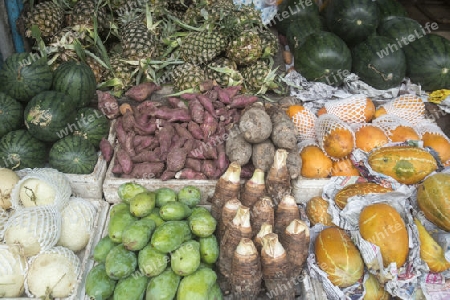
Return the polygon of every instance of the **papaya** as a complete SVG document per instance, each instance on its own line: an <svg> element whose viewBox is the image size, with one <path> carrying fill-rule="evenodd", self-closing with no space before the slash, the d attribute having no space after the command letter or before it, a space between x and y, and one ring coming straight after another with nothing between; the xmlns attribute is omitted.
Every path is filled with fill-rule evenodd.
<svg viewBox="0 0 450 300"><path fill-rule="evenodd" d="M135 221L129 225L123 230L122 243L128 251L129 250L134 251L138 251L145 247L148 243L153 232L156 226L155 222L150 219L140 219Z"/></svg>
<svg viewBox="0 0 450 300"><path fill-rule="evenodd" d="M140 271L149 277L156 276L163 272L167 268L169 257L167 254L159 252L159 251L149 244L138 252L138 267Z"/></svg>
<svg viewBox="0 0 450 300"><path fill-rule="evenodd" d="M172 253L171 258L171 267L174 272L178 275L183 276L189 275L196 271L200 264L201 259L200 254L200 243L194 240L191 240L184 243L177 249Z"/></svg>
<svg viewBox="0 0 450 300"><path fill-rule="evenodd" d="M187 221L168 221L163 224L155 229L150 242L154 248L162 253L168 253L173 251L176 249L184 242L191 239L192 235Z"/></svg>
<svg viewBox="0 0 450 300"><path fill-rule="evenodd" d="M135 196L129 201L130 209L131 214L136 217L144 217L150 214L153 209L155 206L156 202L156 198L155 193L150 191L145 191L147 192L140 193Z"/></svg>
<svg viewBox="0 0 450 300"><path fill-rule="evenodd" d="M362 182L360 183L356 183L350 184L346 186L337 192L334 198L335 203L340 209L344 209L346 205L349 198L355 196L362 196L368 194L372 194L377 193L375 194L386 193L392 191L392 188L387 188L375 183L369 182Z"/></svg>
<svg viewBox="0 0 450 300"><path fill-rule="evenodd" d="M132 215L128 209L122 209L115 211L112 215L110 212L110 219L108 227L108 234L111 240L116 243L121 243L124 229L132 223L138 219Z"/></svg>
<svg viewBox="0 0 450 300"><path fill-rule="evenodd" d="M106 235L98 242L94 248L93 253L93 257L94 261L100 263L104 263L106 259L106 257L110 250L118 244L112 241L108 235Z"/></svg>
<svg viewBox="0 0 450 300"><path fill-rule="evenodd" d="M105 263L106 272L110 278L117 280L125 278L132 274L135 270L137 266L137 258L135 253L126 249L123 244L120 244L111 249L106 258Z"/></svg>
<svg viewBox="0 0 450 300"><path fill-rule="evenodd" d="M184 277L183 278L180 283L179 286L176 299L179 300L209 300L209 295L217 279L217 275L212 269L206 268L201 268L189 275Z"/></svg>
<svg viewBox="0 0 450 300"><path fill-rule="evenodd" d="M113 295L114 291L117 281L111 278L107 275L106 270L105 264L99 263L92 268L89 272L86 277L85 285L85 289L86 295L90 297L90 299L106 299Z"/></svg>
<svg viewBox="0 0 450 300"><path fill-rule="evenodd" d="M192 212L192 211L185 203L177 202L169 202L160 207L159 213L161 218L166 221L179 221L184 219L190 216Z"/></svg>
<svg viewBox="0 0 450 300"><path fill-rule="evenodd" d="M180 281L181 277L173 272L171 268L168 268L160 274L156 276L151 278L147 287L146 294L146 300L151 300L155 299L162 300L171 300L175 298Z"/></svg>
<svg viewBox="0 0 450 300"><path fill-rule="evenodd" d="M137 272L123 279L119 280L116 286L114 291L113 300L143 300L146 290L149 278L146 276Z"/></svg>

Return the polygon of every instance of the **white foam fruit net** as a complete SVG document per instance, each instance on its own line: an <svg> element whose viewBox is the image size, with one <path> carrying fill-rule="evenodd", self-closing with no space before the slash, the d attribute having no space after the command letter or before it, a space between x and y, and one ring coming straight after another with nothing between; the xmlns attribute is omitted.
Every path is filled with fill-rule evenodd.
<svg viewBox="0 0 450 300"><path fill-rule="evenodd" d="M7 221L8 221L9 217L9 213L8 211L3 209L4 208L0 208L0 243L3 239L3 235L5 226Z"/></svg>
<svg viewBox="0 0 450 300"><path fill-rule="evenodd" d="M4 241L6 244L13 245L17 244L22 246L27 257L33 255L50 248L56 245L60 235L61 225L61 215L58 209L53 206L38 206L34 207L29 207L13 212L5 225L4 236Z"/></svg>
<svg viewBox="0 0 450 300"><path fill-rule="evenodd" d="M21 252L21 248L14 245L10 245L0 244L0 277L6 278L8 276L14 275L25 276L27 268L27 263L25 258ZM17 282L11 282L11 284L17 284Z"/></svg>
<svg viewBox="0 0 450 300"><path fill-rule="evenodd" d="M363 123L366 121L365 116L365 111L367 103L367 95L357 94L341 100L329 101L324 105L328 114L331 114L336 116L343 121L350 124L357 123Z"/></svg>
<svg viewBox="0 0 450 300"><path fill-rule="evenodd" d="M13 189L11 195L11 199L12 207L16 210L21 209L25 207L20 197L20 191L22 187L24 182L29 179L39 179L47 184L55 190L55 198L53 203L60 211L67 203L72 193L72 190L68 179L65 174L54 169L50 168L37 168L33 169L18 182Z"/></svg>
<svg viewBox="0 0 450 300"><path fill-rule="evenodd" d="M35 274L33 265L34 263L38 266L37 268L39 271L39 265L40 261L44 260L47 262L54 262L55 266L58 270L73 270L73 274L68 274L66 275L76 279L71 281L73 282L71 289L68 293L71 297L66 298L66 300L75 299L74 291L77 283L79 282L81 273L81 262L79 257L71 250L61 246L56 246L43 251L29 260L29 266L27 279L25 281L25 290L26 294L30 297L43 296L41 295L34 295L31 287L30 284L31 277L39 276L39 273ZM70 280L64 276L60 280ZM57 279L55 283L59 283ZM56 272L58 273L58 275L61 271Z"/></svg>
<svg viewBox="0 0 450 300"><path fill-rule="evenodd" d="M420 132L418 131L416 126L408 121L396 115L390 114L380 116L372 121L372 124L379 127L384 130L388 137L389 139L392 135L392 131L395 130L398 126L410 127L416 132L419 137L421 136Z"/></svg>
<svg viewBox="0 0 450 300"><path fill-rule="evenodd" d="M349 124L348 124L335 115L327 114L319 116L316 122L315 129L317 137L317 140L321 149L325 151L323 152L333 160L338 160L338 158L332 157L328 155L324 149L324 140L326 136L332 132L337 129L342 129L350 131L353 137L353 150L355 147L355 137L354 132Z"/></svg>
<svg viewBox="0 0 450 300"><path fill-rule="evenodd" d="M315 130L315 123L317 119L316 115L307 108L305 107L303 110L298 112L294 115L291 118L297 129L297 138L300 140L315 139L316 135Z"/></svg>
<svg viewBox="0 0 450 300"><path fill-rule="evenodd" d="M90 225L85 228L89 231L90 233L95 222L95 218L97 211L96 207L89 201L83 198L77 197L71 197L68 203L64 208L62 212L62 218L69 217L72 219L70 221L77 224L84 223Z"/></svg>
<svg viewBox="0 0 450 300"><path fill-rule="evenodd" d="M387 114L392 114L397 116L413 124L417 124L423 121L425 114L425 105L422 99L415 95L410 94L406 94L399 97L382 105L382 106L386 111Z"/></svg>

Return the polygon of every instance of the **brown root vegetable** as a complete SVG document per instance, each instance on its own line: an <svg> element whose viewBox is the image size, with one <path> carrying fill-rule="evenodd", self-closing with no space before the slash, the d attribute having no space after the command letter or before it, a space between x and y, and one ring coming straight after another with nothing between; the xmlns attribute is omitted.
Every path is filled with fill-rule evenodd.
<svg viewBox="0 0 450 300"><path fill-rule="evenodd" d="M294 285L289 278L290 268L289 262L286 251L278 239L278 234L271 233L266 235L262 238L263 246L261 252L261 263L264 283L266 288L266 291L274 295L273 299L280 300L295 300L295 290Z"/></svg>
<svg viewBox="0 0 450 300"><path fill-rule="evenodd" d="M134 165L132 172L130 173L128 177L123 177L126 178L149 179L159 178L160 174L164 171L165 165L164 163L160 162L142 162L144 163L139 163Z"/></svg>
<svg viewBox="0 0 450 300"><path fill-rule="evenodd" d="M102 155L106 162L109 162L112 158L114 153L114 149L110 142L107 139L103 138L102 139L100 142L99 147Z"/></svg>
<svg viewBox="0 0 450 300"><path fill-rule="evenodd" d="M169 123L157 132L157 135L162 154L167 153L170 149L172 143L171 138L171 137L175 135L175 130L173 126Z"/></svg>
<svg viewBox="0 0 450 300"><path fill-rule="evenodd" d="M290 174L287 168L286 162L287 156L287 151L283 149L277 149L275 153L274 160L273 164L269 170L266 179L266 186L267 192L272 199L275 205L279 205L278 204L284 196L286 194L290 194L291 190Z"/></svg>
<svg viewBox="0 0 450 300"><path fill-rule="evenodd" d="M287 121L283 122L277 123L273 125L273 130L271 135L271 139L274 144L277 148L283 148L288 150L292 150L297 147L297 143L296 130L294 125L292 121Z"/></svg>
<svg viewBox="0 0 450 300"><path fill-rule="evenodd" d="M165 170L161 175L159 178L160 180L164 181L168 180L173 179L175 178L176 172Z"/></svg>
<svg viewBox="0 0 450 300"><path fill-rule="evenodd" d="M205 95L203 94L199 94L197 97L198 100L202 105L207 112L215 119L217 118L217 117L214 106L213 105L212 100Z"/></svg>
<svg viewBox="0 0 450 300"><path fill-rule="evenodd" d="M290 151L289 152L286 161L286 163L290 176L291 179L296 179L300 175L302 162L301 159L300 154L297 148L297 147Z"/></svg>
<svg viewBox="0 0 450 300"><path fill-rule="evenodd" d="M135 126L134 128L136 133L140 135L150 135L155 133L157 129L157 123L155 118L151 118L145 123L140 123L136 121Z"/></svg>
<svg viewBox="0 0 450 300"><path fill-rule="evenodd" d="M213 89L215 85L214 81L209 79L207 79L200 83L199 88L200 92L206 92Z"/></svg>
<svg viewBox="0 0 450 300"><path fill-rule="evenodd" d="M231 273L230 280L232 289L231 291L231 295L233 299L251 300L256 299L261 289L262 275L260 257L258 252L252 240L246 238L242 238L235 250L232 260Z"/></svg>
<svg viewBox="0 0 450 300"><path fill-rule="evenodd" d="M274 233L281 234L283 233L285 229L292 221L296 219L300 219L300 212L294 197L290 195L286 194L282 199L275 210Z"/></svg>
<svg viewBox="0 0 450 300"><path fill-rule="evenodd" d="M186 149L177 147L174 146L168 153L166 162L168 171L172 171L176 172L181 170L185 165L185 161L187 156L187 152Z"/></svg>
<svg viewBox="0 0 450 300"><path fill-rule="evenodd" d="M267 172L273 164L274 157L275 153L275 145L270 141L272 140L268 139L262 142L252 145L252 162L256 169L260 169L265 172Z"/></svg>
<svg viewBox="0 0 450 300"><path fill-rule="evenodd" d="M159 142L157 138L154 136L145 136L139 135L134 137L136 138L134 139L135 143L135 150L137 154L138 154L144 150L153 150L157 147L159 146ZM137 146L136 144L137 140L141 140L140 141Z"/></svg>
<svg viewBox="0 0 450 300"><path fill-rule="evenodd" d="M190 115L189 110L182 108L172 108L165 106L161 106L156 109L154 113L154 117L161 119L167 120L169 122L188 122L192 119Z"/></svg>
<svg viewBox="0 0 450 300"><path fill-rule="evenodd" d="M186 168L189 168L197 172L201 172L202 168L202 164L203 160L187 157L185 163Z"/></svg>
<svg viewBox="0 0 450 300"><path fill-rule="evenodd" d="M223 88L223 91L231 98L235 97L241 90L242 88L242 86L231 86Z"/></svg>
<svg viewBox="0 0 450 300"><path fill-rule="evenodd" d="M124 174L130 174L134 168L134 165L129 154L123 149L121 148L119 148L116 155L116 159L121 166Z"/></svg>
<svg viewBox="0 0 450 300"><path fill-rule="evenodd" d="M183 169L179 171L175 174L175 178L178 179L199 180L206 180L207 178L203 173L199 172L197 172L189 168L183 168Z"/></svg>
<svg viewBox="0 0 450 300"><path fill-rule="evenodd" d="M218 99L218 94L217 90L213 88L214 89L209 90L204 93L205 96L208 97L213 104L214 105L215 103L219 103L224 104L219 101L217 101Z"/></svg>
<svg viewBox="0 0 450 300"><path fill-rule="evenodd" d="M191 151L189 152L187 157L189 158L200 159L202 160L207 159L204 154L206 151L205 147L207 147L207 144L199 140L194 140L193 146Z"/></svg>
<svg viewBox="0 0 450 300"><path fill-rule="evenodd" d="M238 95L234 96L231 100L231 102L229 105L230 108L244 108L254 103L260 99L256 96L249 95L245 95L241 94L242 95Z"/></svg>
<svg viewBox="0 0 450 300"><path fill-rule="evenodd" d="M221 144L217 145L217 157L216 164L218 171L220 174L219 176L221 176L225 171L228 167L230 162L229 161L226 155L224 143L219 143Z"/></svg>
<svg viewBox="0 0 450 300"><path fill-rule="evenodd" d="M214 160L204 160L202 166L202 171L200 171L208 177L208 179L213 179L215 176L217 167Z"/></svg>
<svg viewBox="0 0 450 300"><path fill-rule="evenodd" d="M122 103L119 107L119 111L121 115L125 115L128 112L133 112L133 110L130 104L128 103Z"/></svg>
<svg viewBox="0 0 450 300"><path fill-rule="evenodd" d="M184 127L180 124L176 123L174 123L174 126L175 130L178 135L178 136L183 137L187 139L192 139L194 138L190 132Z"/></svg>
<svg viewBox="0 0 450 300"><path fill-rule="evenodd" d="M202 129L203 135L203 139L206 140L213 135L216 131L218 127L218 123L216 119L208 112L206 111L204 114L204 121L200 126L201 131Z"/></svg>
<svg viewBox="0 0 450 300"><path fill-rule="evenodd" d="M115 129L117 140L120 145L125 144L126 137L127 135L123 127L122 117L121 117L119 118L118 118L115 125Z"/></svg>
<svg viewBox="0 0 450 300"><path fill-rule="evenodd" d="M189 100L188 101L196 99L198 94L196 93L183 93L185 94L181 94L180 97L185 100Z"/></svg>
<svg viewBox="0 0 450 300"><path fill-rule="evenodd" d="M270 233L273 233L273 225L269 223L262 223L259 231L253 239L255 245L259 253L260 253L263 245L262 244L262 238L266 235Z"/></svg>
<svg viewBox="0 0 450 300"><path fill-rule="evenodd" d="M225 146L227 156L231 162L235 162L241 165L247 164L250 160L252 155L252 145L244 139L242 132L240 134L239 130L232 128L230 132L229 137L226 141Z"/></svg>
<svg viewBox="0 0 450 300"><path fill-rule="evenodd" d="M218 221L217 237L219 241L223 236L227 227L236 215L237 211L242 204L237 198L233 198L225 203L221 212L221 217L219 223Z"/></svg>
<svg viewBox="0 0 450 300"><path fill-rule="evenodd" d="M128 132L125 142L125 144L121 145L128 153L130 156L131 157L135 156L136 154L134 146L134 141L135 133L133 132Z"/></svg>
<svg viewBox="0 0 450 300"><path fill-rule="evenodd" d="M218 180L216 184L214 193L210 201L212 205L211 209L211 213L214 218L218 221L220 221L221 212L222 208L228 200L234 199L239 197L240 185L240 176L241 168L239 164L232 162L228 168L225 172Z"/></svg>
<svg viewBox="0 0 450 300"><path fill-rule="evenodd" d="M95 92L97 93L98 101L98 108L108 119L112 119L116 118L120 116L119 105L117 100L111 93L98 90Z"/></svg>
<svg viewBox="0 0 450 300"><path fill-rule="evenodd" d="M203 133L203 132L199 125L193 121L190 121L187 128L188 130L195 139L202 140L204 136Z"/></svg>
<svg viewBox="0 0 450 300"><path fill-rule="evenodd" d="M248 180L252 177L255 170L255 168L251 162L248 162L248 163L242 166L241 169L241 179Z"/></svg>
<svg viewBox="0 0 450 300"><path fill-rule="evenodd" d="M251 178L245 182L243 189L240 196L242 204L252 209L254 204L262 197L264 196L265 192L265 180L264 176L265 174L263 170L256 168Z"/></svg>
<svg viewBox="0 0 450 300"><path fill-rule="evenodd" d="M264 196L255 203L252 209L251 220L253 232L253 237L260 231L262 224L266 223L272 225L273 229L275 219L274 214L274 210L272 200L268 197Z"/></svg>
<svg viewBox="0 0 450 300"><path fill-rule="evenodd" d="M190 114L191 119L195 122L199 124L202 124L204 120L204 114L205 110L203 106L201 104L198 99L195 98L195 99L189 101L188 105L188 109Z"/></svg>
<svg viewBox="0 0 450 300"><path fill-rule="evenodd" d="M188 107L186 103L182 100L180 98L174 97L168 97L167 100L169 106L173 108L179 108L188 109Z"/></svg>
<svg viewBox="0 0 450 300"><path fill-rule="evenodd" d="M291 270L290 273L290 278L297 278L301 273L309 252L310 234L308 225L304 222L298 219L295 219L289 224L280 236L280 241L286 251Z"/></svg>
<svg viewBox="0 0 450 300"><path fill-rule="evenodd" d="M117 159L114 162L114 164L112 170L111 170L113 174L118 175L119 175L123 174L123 170L121 165L120 164Z"/></svg>
<svg viewBox="0 0 450 300"><path fill-rule="evenodd" d="M162 159L160 148L157 148L153 150L144 150L139 153L131 158L134 163L151 162L160 162L164 161Z"/></svg>
<svg viewBox="0 0 450 300"><path fill-rule="evenodd" d="M136 101L141 102L149 98L155 91L160 90L163 88L153 82L146 82L132 87L126 92L125 91L125 96L129 97L131 99Z"/></svg>
<svg viewBox="0 0 450 300"><path fill-rule="evenodd" d="M136 123L133 112L127 111L122 117L122 123L123 129L127 132L134 131L135 123Z"/></svg>
<svg viewBox="0 0 450 300"><path fill-rule="evenodd" d="M204 155L205 159L211 159L216 160L218 157L217 149L216 146L218 142L217 141L214 137L212 137L207 140L207 141L202 143L202 148L204 152Z"/></svg>
<svg viewBox="0 0 450 300"><path fill-rule="evenodd" d="M219 87L215 87L216 92L217 90L218 96L218 100L221 102L226 105L230 104L231 102L232 97L230 97L230 94L226 92L226 90Z"/></svg>
<svg viewBox="0 0 450 300"><path fill-rule="evenodd" d="M269 115L266 112L262 103L260 102L254 104L249 108L245 110L241 116L239 123L239 128L245 140L250 143L259 143L264 141L268 139L272 132L272 122Z"/></svg>

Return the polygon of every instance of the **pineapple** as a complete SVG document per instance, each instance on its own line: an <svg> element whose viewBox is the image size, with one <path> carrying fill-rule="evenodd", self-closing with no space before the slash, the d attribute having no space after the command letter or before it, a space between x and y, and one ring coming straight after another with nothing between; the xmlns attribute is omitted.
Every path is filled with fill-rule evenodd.
<svg viewBox="0 0 450 300"><path fill-rule="evenodd" d="M191 32L184 38L180 47L180 54L182 59L193 64L205 64L209 62L216 57L222 52L224 51L227 45L226 37L218 32L214 32L207 30L199 32Z"/></svg>
<svg viewBox="0 0 450 300"><path fill-rule="evenodd" d="M261 39L256 29L247 29L242 31L240 35L231 41L228 46L226 53L226 57L234 61L239 65L247 65L251 64L255 62L260 58L262 54L262 50Z"/></svg>
<svg viewBox="0 0 450 300"><path fill-rule="evenodd" d="M263 60L259 60L254 63L241 69L241 73L243 77L244 81L244 85L246 92L250 93L259 94L265 94L269 90L276 90L280 87L277 78L276 69L272 70L270 64Z"/></svg>
<svg viewBox="0 0 450 300"><path fill-rule="evenodd" d="M236 63L227 58L223 57L219 57L214 60L209 64L208 64L205 72L208 78L216 82L220 86L224 87L228 86L232 86L241 84L243 80L241 73L237 69Z"/></svg>
<svg viewBox="0 0 450 300"><path fill-rule="evenodd" d="M203 83L206 79L205 73L203 69L196 65L189 63L185 63L176 66L171 73L173 83L174 87L177 91L182 91L190 89L197 89L201 83Z"/></svg>
<svg viewBox="0 0 450 300"><path fill-rule="evenodd" d="M161 53L161 46L159 45L159 41L156 36L152 34L142 22L136 21L137 22L132 22L126 25L121 36L121 40L123 51L123 57L133 60L139 60L143 59L159 57Z"/></svg>
<svg viewBox="0 0 450 300"><path fill-rule="evenodd" d="M105 81L118 80L113 85L114 91L120 93L124 90L130 87L134 84L134 80L135 76L138 71L138 67L132 65L128 63L124 60L118 55L110 57L110 69L104 71L103 77Z"/></svg>
<svg viewBox="0 0 450 300"><path fill-rule="evenodd" d="M103 75L106 70L106 68L96 59L91 56L86 56L85 61L85 62L92 70L95 76L96 80L97 83L101 83L103 78Z"/></svg>
<svg viewBox="0 0 450 300"><path fill-rule="evenodd" d="M97 20L97 25L99 29L103 29L108 27L108 15L106 7L101 1L95 0L79 0L75 5L70 15L70 20L69 22L71 26L80 25L84 25L93 28L94 24L94 16Z"/></svg>
<svg viewBox="0 0 450 300"><path fill-rule="evenodd" d="M279 45L278 38L269 28L266 28L263 30L258 31L260 39L261 39L262 53L261 58L266 58L273 57L278 53L279 49Z"/></svg>
<svg viewBox="0 0 450 300"><path fill-rule="evenodd" d="M50 1L46 1L38 4L27 14L26 21L26 30L25 34L28 38L32 36L32 26L35 25L38 27L41 33L41 37L45 39L49 39L54 35L62 28L64 21L64 10L60 5L55 2Z"/></svg>

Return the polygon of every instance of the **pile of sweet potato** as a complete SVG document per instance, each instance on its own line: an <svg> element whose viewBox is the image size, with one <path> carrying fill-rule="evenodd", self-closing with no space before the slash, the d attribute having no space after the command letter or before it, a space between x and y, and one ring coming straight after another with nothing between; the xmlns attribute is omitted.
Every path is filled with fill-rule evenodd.
<svg viewBox="0 0 450 300"><path fill-rule="evenodd" d="M112 171L115 175L124 178L151 178L165 180L176 178L181 179L217 179L225 172L229 164L225 151L225 142L228 138L228 131L231 125L238 122L243 108L257 101L258 97L240 94L240 86L223 88L212 86L200 93L183 94L178 97L169 97L163 102L156 102L149 100L142 101L117 118L115 128L118 144L116 155Z"/></svg>

